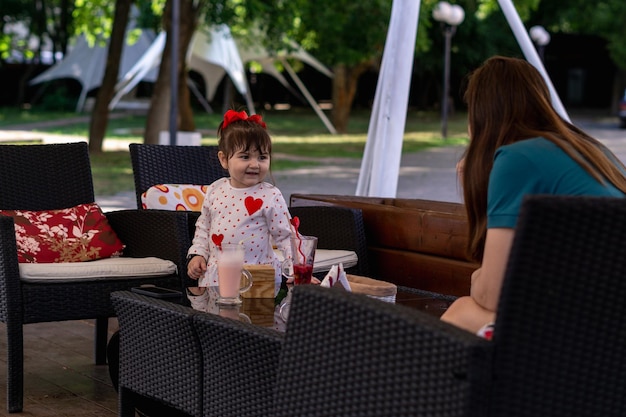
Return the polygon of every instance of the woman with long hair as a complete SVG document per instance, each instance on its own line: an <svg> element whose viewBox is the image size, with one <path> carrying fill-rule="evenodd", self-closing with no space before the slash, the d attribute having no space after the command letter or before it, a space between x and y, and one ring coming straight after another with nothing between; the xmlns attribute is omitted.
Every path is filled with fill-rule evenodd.
<svg viewBox="0 0 626 417"><path fill-rule="evenodd" d="M468 108L469 145L457 167L462 186L469 227L468 255L482 266L472 274L470 295L457 299L443 315L441 319L480 334L494 322L500 291L522 201L526 195L535 194L622 197L626 195L626 169L616 156L597 140L564 119L553 108L548 87L540 73L525 60L494 55L470 74L464 98Z"/></svg>

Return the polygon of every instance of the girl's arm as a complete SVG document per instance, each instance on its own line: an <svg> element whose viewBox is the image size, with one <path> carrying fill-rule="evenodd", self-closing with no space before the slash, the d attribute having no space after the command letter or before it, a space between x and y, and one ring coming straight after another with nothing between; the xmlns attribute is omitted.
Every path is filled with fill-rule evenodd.
<svg viewBox="0 0 626 417"><path fill-rule="evenodd" d="M196 222L194 235L191 246L188 251L188 255L195 254L201 255L206 260L208 259L210 242L209 237L210 232L209 228L211 223L211 216L210 209L211 207L210 194L214 187L215 182L206 192L200 216Z"/></svg>
<svg viewBox="0 0 626 417"><path fill-rule="evenodd" d="M275 193L272 198L272 201L268 209L265 213L269 231L277 247L282 250L285 257L291 257L291 253L290 238L293 232L291 222L291 216L288 210L288 206L279 190L275 187Z"/></svg>
<svg viewBox="0 0 626 417"><path fill-rule="evenodd" d="M486 310L494 312L496 311L503 280L514 235L514 229L508 228L492 228L487 230L485 242L484 254L481 267L472 273L470 295L477 304Z"/></svg>

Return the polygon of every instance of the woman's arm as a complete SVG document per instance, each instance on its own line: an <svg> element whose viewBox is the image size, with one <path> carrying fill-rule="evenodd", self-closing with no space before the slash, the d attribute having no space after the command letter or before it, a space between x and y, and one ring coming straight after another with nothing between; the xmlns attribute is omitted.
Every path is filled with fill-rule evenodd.
<svg viewBox="0 0 626 417"><path fill-rule="evenodd" d="M495 321L497 305L514 233L514 229L502 228L494 228L487 231L483 261L481 267L472 273L470 296L461 297L454 301L442 316L441 320L448 322L471 332L475 333L486 324Z"/></svg>
<svg viewBox="0 0 626 417"><path fill-rule="evenodd" d="M495 312L496 310L502 284L514 235L514 229L506 228L493 228L487 230L483 260L480 268L472 274L470 295L478 305L489 311Z"/></svg>

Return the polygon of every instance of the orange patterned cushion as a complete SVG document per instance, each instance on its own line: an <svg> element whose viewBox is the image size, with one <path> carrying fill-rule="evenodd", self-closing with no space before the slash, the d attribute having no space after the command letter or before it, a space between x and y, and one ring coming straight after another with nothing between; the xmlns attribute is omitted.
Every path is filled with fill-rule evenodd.
<svg viewBox="0 0 626 417"><path fill-rule="evenodd" d="M151 187L141 195L142 207L145 209L156 209L176 211L201 211L205 195L207 189L207 185L180 184L160 184Z"/></svg>
<svg viewBox="0 0 626 417"><path fill-rule="evenodd" d="M19 263L41 263L78 262L106 258L120 254L124 246L114 231L110 226L106 217L96 203L91 203L64 209L39 211L13 210L0 210L0 215L10 216L14 218Z"/></svg>

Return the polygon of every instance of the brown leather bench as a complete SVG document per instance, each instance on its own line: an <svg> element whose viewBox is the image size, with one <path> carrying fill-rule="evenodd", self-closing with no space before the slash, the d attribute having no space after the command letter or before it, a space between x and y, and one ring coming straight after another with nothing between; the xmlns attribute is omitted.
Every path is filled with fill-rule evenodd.
<svg viewBox="0 0 626 417"><path fill-rule="evenodd" d="M468 260L464 252L468 237L466 213L463 204L427 200L312 194L292 194L290 198L290 206L336 205L362 209L368 248L368 259L371 277L391 282L397 285L456 296L467 295L469 291L471 274L479 265Z"/></svg>

